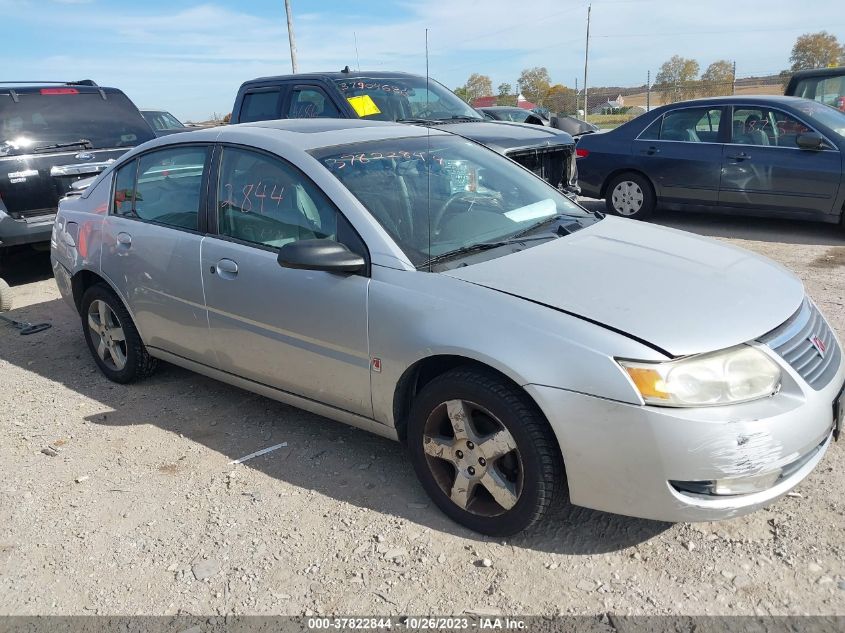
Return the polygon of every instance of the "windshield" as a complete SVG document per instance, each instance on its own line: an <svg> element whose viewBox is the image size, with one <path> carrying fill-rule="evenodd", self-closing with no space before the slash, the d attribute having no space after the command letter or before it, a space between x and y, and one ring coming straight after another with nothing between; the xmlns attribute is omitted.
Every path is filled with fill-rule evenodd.
<svg viewBox="0 0 845 633"><path fill-rule="evenodd" d="M109 92L105 101L99 93L65 92L48 94L20 92L17 102L7 95L0 95L0 155L31 152L48 145L74 145L92 149L105 148L132 147L155 137L153 132L132 103L124 94Z"/></svg>
<svg viewBox="0 0 845 633"><path fill-rule="evenodd" d="M387 78L352 77L336 80L336 85L361 118L389 121L412 119L422 119L430 121L444 121L458 119L485 120L479 114L457 96L436 81L417 76L404 76Z"/></svg>
<svg viewBox="0 0 845 633"><path fill-rule="evenodd" d="M510 160L471 141L456 136L439 134L428 137L394 139L316 150L311 152L370 212L408 257L419 268L431 259L457 250L516 237L546 220L551 221L563 213L569 224L580 228L596 221L597 217L576 204L553 187Z"/></svg>
<svg viewBox="0 0 845 633"><path fill-rule="evenodd" d="M841 112L813 101L805 101L799 103L795 106L798 110L808 115L823 125L829 128L841 137L845 137L845 112Z"/></svg>
<svg viewBox="0 0 845 633"><path fill-rule="evenodd" d="M158 111L146 110L141 112L148 123L156 130L165 130L186 127L170 113L166 111Z"/></svg>

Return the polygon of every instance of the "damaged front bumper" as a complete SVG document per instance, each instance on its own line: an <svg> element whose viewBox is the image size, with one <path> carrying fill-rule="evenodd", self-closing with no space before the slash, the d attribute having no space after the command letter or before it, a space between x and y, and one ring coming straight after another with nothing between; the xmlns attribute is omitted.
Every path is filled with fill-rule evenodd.
<svg viewBox="0 0 845 633"><path fill-rule="evenodd" d="M563 455L571 503L613 513L665 521L711 521L743 515L772 503L802 481L822 459L831 441L834 422L833 404L845 381L845 362L827 386L817 391L807 385L790 369L785 369L783 390L773 397L737 405L688 409L633 405L540 385L525 386L550 421Z"/></svg>

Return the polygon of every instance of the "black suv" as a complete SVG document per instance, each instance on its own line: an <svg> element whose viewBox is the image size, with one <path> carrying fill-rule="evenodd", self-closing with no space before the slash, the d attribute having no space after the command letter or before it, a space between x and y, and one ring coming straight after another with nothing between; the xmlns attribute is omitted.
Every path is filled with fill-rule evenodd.
<svg viewBox="0 0 845 633"><path fill-rule="evenodd" d="M578 193L573 139L569 134L553 128L527 124L487 120L444 86L430 78L399 72L353 72L347 67L343 71L301 74L260 78L247 81L240 87L232 112L231 123L290 118L359 118L434 126L478 142L511 158L557 187L571 193Z"/></svg>
<svg viewBox="0 0 845 633"><path fill-rule="evenodd" d="M799 71L792 76L785 91L785 95L807 98L823 103L841 111L845 113L845 67L833 67Z"/></svg>
<svg viewBox="0 0 845 633"><path fill-rule="evenodd" d="M49 241L59 199L69 191L73 182L96 175L129 149L155 137L154 133L135 106L124 93L117 89L101 87L89 80L79 82L32 84L9 84L0 82L0 256L11 246Z"/></svg>

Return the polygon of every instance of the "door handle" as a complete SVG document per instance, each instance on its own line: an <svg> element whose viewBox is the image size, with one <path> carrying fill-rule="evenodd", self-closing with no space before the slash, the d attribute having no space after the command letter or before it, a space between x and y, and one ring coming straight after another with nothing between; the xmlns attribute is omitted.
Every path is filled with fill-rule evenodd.
<svg viewBox="0 0 845 633"><path fill-rule="evenodd" d="M116 237L118 246L126 248L130 247L132 242L132 237L130 234L123 232L119 232Z"/></svg>
<svg viewBox="0 0 845 633"><path fill-rule="evenodd" d="M660 153L660 149L654 146L649 146L647 150L642 150L641 153L648 155L653 155L659 153Z"/></svg>
<svg viewBox="0 0 845 633"><path fill-rule="evenodd" d="M751 155L746 153L747 152L740 152L739 154L731 155L727 155L727 158L738 161L749 160L751 159Z"/></svg>
<svg viewBox="0 0 845 633"><path fill-rule="evenodd" d="M228 279L233 279L237 276L238 270L238 266L236 262L225 258L218 261L212 269L212 273L216 272L221 278Z"/></svg>

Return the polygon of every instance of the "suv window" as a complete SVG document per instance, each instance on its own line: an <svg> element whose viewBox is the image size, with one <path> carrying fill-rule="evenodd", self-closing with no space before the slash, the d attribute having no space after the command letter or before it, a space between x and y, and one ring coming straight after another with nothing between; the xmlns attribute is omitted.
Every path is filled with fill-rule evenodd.
<svg viewBox="0 0 845 633"><path fill-rule="evenodd" d="M115 177L115 188L113 210L114 214L190 230L198 230L198 214L201 197L201 186L208 151L206 147L190 146L163 149L146 154L119 169Z"/></svg>
<svg viewBox="0 0 845 633"><path fill-rule="evenodd" d="M841 76L818 77L811 77L800 80L797 84L794 92L794 96L811 99L845 112L845 70Z"/></svg>
<svg viewBox="0 0 845 633"><path fill-rule="evenodd" d="M264 89L253 92L247 92L244 96L238 121L241 122L248 122L278 119L280 88L274 88L272 89Z"/></svg>
<svg viewBox="0 0 845 633"><path fill-rule="evenodd" d="M294 89L291 94L291 99L287 117L290 118L343 118L343 116L325 92L318 88L314 87Z"/></svg>
<svg viewBox="0 0 845 633"><path fill-rule="evenodd" d="M228 147L223 150L217 196L218 231L221 235L256 244L276 248L297 240L322 238L336 239L338 212L329 199L300 171L286 162L257 152Z"/></svg>
<svg viewBox="0 0 845 633"><path fill-rule="evenodd" d="M752 107L735 107L733 111L731 136L732 143L762 146L773 146L797 148L796 140L798 135L812 131L809 127L785 112L768 108Z"/></svg>
<svg viewBox="0 0 845 633"><path fill-rule="evenodd" d="M0 155L38 151L39 146L67 143L76 143L96 149L107 148L132 147L153 138L153 131L130 100L123 93L108 91L105 101L99 92L83 92L75 88L46 88L38 92L18 92L17 102L8 95L0 93Z"/></svg>

